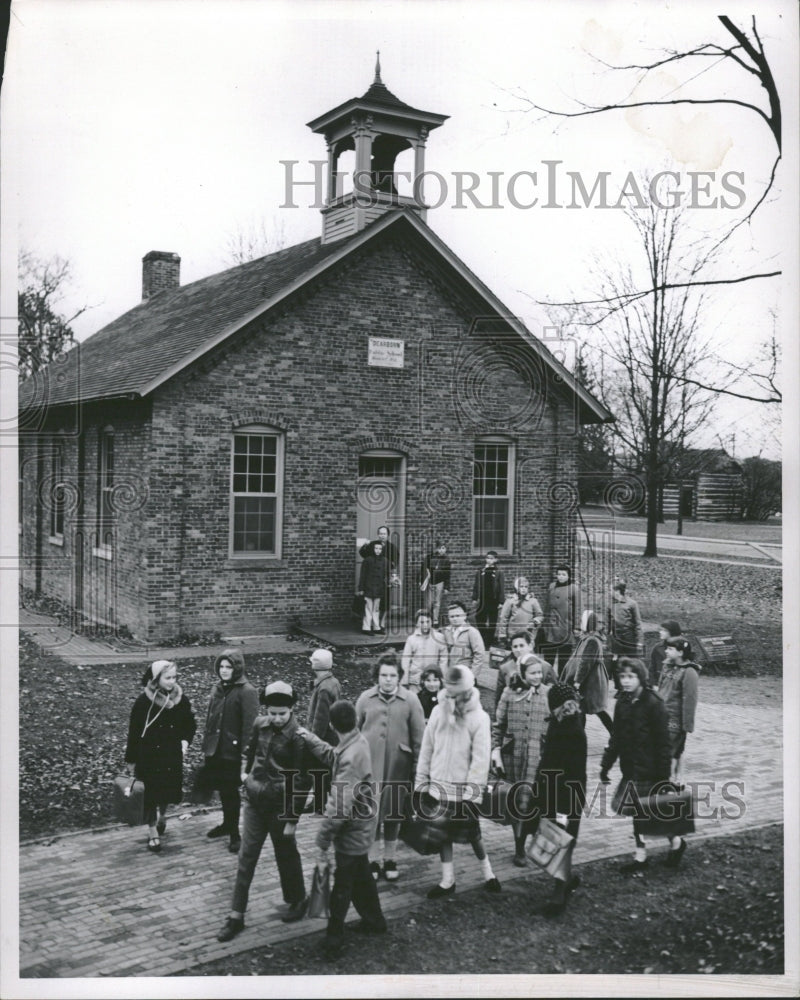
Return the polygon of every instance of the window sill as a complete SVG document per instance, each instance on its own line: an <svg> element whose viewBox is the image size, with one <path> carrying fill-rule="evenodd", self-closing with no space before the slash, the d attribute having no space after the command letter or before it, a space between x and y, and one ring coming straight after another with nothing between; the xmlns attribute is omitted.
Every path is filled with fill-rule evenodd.
<svg viewBox="0 0 800 1000"><path fill-rule="evenodd" d="M95 558L111 561L113 558L113 553L111 549L107 548L92 548L92 556Z"/></svg>
<svg viewBox="0 0 800 1000"><path fill-rule="evenodd" d="M54 536L49 536L48 539L49 544L61 547L65 546L64 545L64 539L63 535L56 535Z"/></svg>
<svg viewBox="0 0 800 1000"><path fill-rule="evenodd" d="M247 570L282 570L287 567L287 563L279 557L259 556L261 557L229 557L224 565L224 569Z"/></svg>

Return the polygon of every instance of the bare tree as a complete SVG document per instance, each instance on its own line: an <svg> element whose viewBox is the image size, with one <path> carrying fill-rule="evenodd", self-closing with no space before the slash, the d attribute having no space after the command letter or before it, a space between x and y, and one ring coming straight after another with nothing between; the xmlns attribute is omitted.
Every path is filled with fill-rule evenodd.
<svg viewBox="0 0 800 1000"><path fill-rule="evenodd" d="M284 248L287 243L284 221L273 219L269 222L263 215L258 221L252 220L245 224L239 224L234 232L229 235L226 242L224 256L225 263L236 265L260 258Z"/></svg>
<svg viewBox="0 0 800 1000"><path fill-rule="evenodd" d="M714 356L710 335L705 334L701 318L704 293L689 281L708 263L709 254L697 254L696 245L683 239L684 215L680 208L666 209L651 207L625 210L636 235L636 250L627 261L596 270L599 294L591 300L560 304L561 319L593 331L595 354L603 358L604 380L597 385L601 398L617 417L616 436L624 451L615 455L615 461L631 472L643 475L647 505L647 540L644 556L656 556L660 490L688 440L705 422L713 405L713 393L703 385L693 385L686 373L710 371ZM647 288L647 294L630 295L633 290Z"/></svg>
<svg viewBox="0 0 800 1000"><path fill-rule="evenodd" d="M67 318L60 312L59 304L73 281L70 261L58 256L43 260L27 250L21 250L18 263L18 366L20 379L28 378L56 357L73 347L75 340L71 324L90 307L84 306Z"/></svg>

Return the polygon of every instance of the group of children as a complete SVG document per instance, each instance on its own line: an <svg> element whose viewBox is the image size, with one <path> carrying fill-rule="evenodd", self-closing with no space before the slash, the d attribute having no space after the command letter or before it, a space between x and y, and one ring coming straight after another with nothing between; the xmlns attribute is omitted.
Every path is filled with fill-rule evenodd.
<svg viewBox="0 0 800 1000"><path fill-rule="evenodd" d="M399 657L392 651L381 652L375 665L374 684L353 703L342 699L330 650L316 649L309 659L315 677L304 728L295 717L296 696L290 685L278 680L267 685L260 698L245 676L240 651L227 649L214 663L218 680L211 694L204 733L204 783L220 791L223 821L207 832L210 839L226 836L239 861L229 915L218 937L226 942L243 930L250 886L266 837L272 840L286 909L284 923L304 918L309 901L294 833L303 811L323 813L316 837L316 864L325 866L334 847L335 865L325 949L332 954L342 950L345 917L351 901L361 917L359 932L378 935L387 931L376 888L377 879L394 882L400 875L395 858L401 817L428 803L438 805L448 818L447 839L440 850L443 874L428 896L435 899L455 891L452 843L469 843L480 861L487 892L501 891L481 838L477 800L493 769L514 781L537 782L543 759L583 790L574 810L553 816L576 839L585 789L586 742L583 730L586 713L601 714L590 692L599 679L609 695L602 641L592 614L584 615L582 633L572 657L557 670L533 651L533 636L524 629L510 635L511 654L498 672L494 721L482 706L474 674L487 656L479 631L467 621L466 606L456 600L448 608L449 626L442 632L434 628L430 611L422 609ZM613 722L603 710L610 738L601 763L601 782L617 760L623 775L612 804L618 812L629 790L643 796L658 783L677 778L687 734L694 728L699 668L677 622L665 621L648 667L637 657L619 657L611 672L618 691ZM191 706L178 685L175 664L159 660L146 671L143 693L132 710L126 758L145 784L149 851L159 851L167 801L181 801L175 787L187 746L196 728ZM638 873L648 864L641 822L634 819L635 856L622 870ZM569 873L557 881L550 912L560 912L575 881ZM515 863L525 865L524 844L532 827L514 823ZM687 846L682 837L671 837L667 865L676 866ZM242 785L244 804L241 836L239 830Z"/></svg>

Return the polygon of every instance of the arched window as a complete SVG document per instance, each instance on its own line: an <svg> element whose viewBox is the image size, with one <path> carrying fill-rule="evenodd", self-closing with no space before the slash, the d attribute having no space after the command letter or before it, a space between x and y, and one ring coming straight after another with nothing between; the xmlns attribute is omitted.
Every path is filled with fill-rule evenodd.
<svg viewBox="0 0 800 1000"><path fill-rule="evenodd" d="M501 553L511 553L513 549L513 513L515 476L514 457L514 445L508 438L485 436L475 440L473 462L473 553L483 554L489 549L494 549Z"/></svg>
<svg viewBox="0 0 800 1000"><path fill-rule="evenodd" d="M239 559L272 557L281 558L284 436L278 429L257 425L238 428L233 432L231 470L230 542L230 557Z"/></svg>

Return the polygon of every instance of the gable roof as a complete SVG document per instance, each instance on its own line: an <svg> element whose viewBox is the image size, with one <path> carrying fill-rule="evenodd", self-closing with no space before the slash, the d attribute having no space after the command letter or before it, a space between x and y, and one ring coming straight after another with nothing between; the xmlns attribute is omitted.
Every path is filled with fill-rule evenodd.
<svg viewBox="0 0 800 1000"><path fill-rule="evenodd" d="M21 412L46 400L49 407L81 401L144 397L257 318L266 315L273 307L388 229L412 236L430 263L446 272L450 280L460 279L463 290L474 300L477 316L490 312L517 333L559 378L559 384L579 397L583 422L607 422L614 418L550 353L503 304L414 213L401 209L386 213L355 236L324 245L316 238L177 288L156 294L116 319L68 353L55 378L49 365L19 387L19 405Z"/></svg>

